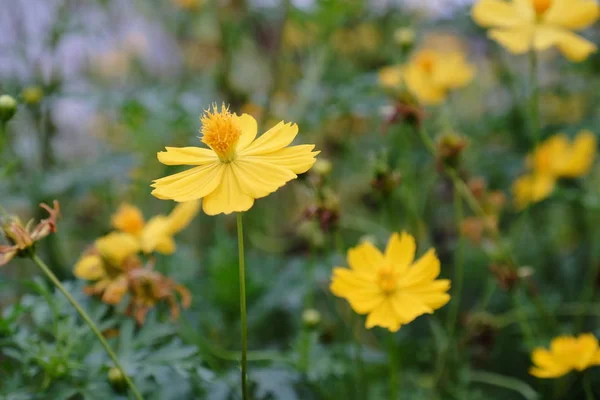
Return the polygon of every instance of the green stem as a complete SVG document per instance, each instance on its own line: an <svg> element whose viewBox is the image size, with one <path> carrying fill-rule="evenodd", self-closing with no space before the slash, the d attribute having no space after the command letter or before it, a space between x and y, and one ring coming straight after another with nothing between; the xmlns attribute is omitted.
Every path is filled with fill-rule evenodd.
<svg viewBox="0 0 600 400"><path fill-rule="evenodd" d="M353 332L354 357L356 380L356 393L355 393L358 398L367 398L363 396L363 389L368 393L366 386L366 382L364 378L363 367L362 350L362 346L360 340L360 321L354 313L351 322Z"/></svg>
<svg viewBox="0 0 600 400"><path fill-rule="evenodd" d="M591 381L589 377L589 374L585 374L583 378L583 384L586 397L586 400L595 400L595 395L594 395L592 386Z"/></svg>
<svg viewBox="0 0 600 400"><path fill-rule="evenodd" d="M240 303L242 338L241 370L241 380L243 399L245 400L249 399L248 395L247 384L247 325L246 299L245 276L244 245L242 213L237 213L238 252L239 256L239 269L240 291Z"/></svg>
<svg viewBox="0 0 600 400"><path fill-rule="evenodd" d="M396 353L397 351L393 333L388 333L388 354L389 362L390 370L389 368L390 376L389 375L390 380L389 382L390 388L390 400L397 400L398 388L398 367Z"/></svg>
<svg viewBox="0 0 600 400"><path fill-rule="evenodd" d="M534 149L540 141L540 130L539 99L538 70L538 63L536 51L532 49L530 53L529 72L529 83L530 97L529 99L531 132Z"/></svg>
<svg viewBox="0 0 600 400"><path fill-rule="evenodd" d="M532 349L535 343L534 334L528 319L526 318L525 309L521 303L518 293L512 291L511 295L514 305L516 312L519 316L519 325L522 332L524 338L529 349Z"/></svg>
<svg viewBox="0 0 600 400"><path fill-rule="evenodd" d="M143 400L143 398L135 385L129 377L120 363L116 355L94 322L78 303L65 288L50 269L37 255L33 255L32 259L34 262L42 271L46 276L68 300L97 337L100 342L115 365L121 372L126 382L137 400Z"/></svg>
<svg viewBox="0 0 600 400"><path fill-rule="evenodd" d="M449 334L449 338L453 337L456 328L464 280L464 242L461 231L461 226L463 218L463 206L461 198L458 193L454 193L455 218L458 235L457 245L454 262L454 275L453 284L454 292L450 310L448 316L447 327Z"/></svg>

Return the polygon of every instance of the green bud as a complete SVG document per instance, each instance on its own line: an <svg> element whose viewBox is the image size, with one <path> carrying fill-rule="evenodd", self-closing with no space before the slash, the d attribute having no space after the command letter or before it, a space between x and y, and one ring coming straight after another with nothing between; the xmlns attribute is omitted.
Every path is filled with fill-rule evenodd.
<svg viewBox="0 0 600 400"><path fill-rule="evenodd" d="M120 392L126 389L127 384L124 375L120 369L115 367L111 367L108 372L108 378L110 383L115 390Z"/></svg>
<svg viewBox="0 0 600 400"><path fill-rule="evenodd" d="M319 311L311 308L312 309L307 309L303 311L302 315L302 319L305 327L312 329L316 327L320 324L321 320L321 315Z"/></svg>
<svg viewBox="0 0 600 400"><path fill-rule="evenodd" d="M0 98L0 123L5 123L9 121L15 113L17 108L17 104L14 98L8 95L2 95Z"/></svg>

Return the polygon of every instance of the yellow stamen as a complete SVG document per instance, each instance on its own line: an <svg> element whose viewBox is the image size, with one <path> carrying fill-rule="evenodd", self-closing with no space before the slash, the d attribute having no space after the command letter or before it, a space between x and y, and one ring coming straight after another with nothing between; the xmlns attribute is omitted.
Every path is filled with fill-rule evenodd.
<svg viewBox="0 0 600 400"><path fill-rule="evenodd" d="M234 115L229 111L228 107L222 104L220 113L217 106L213 105L212 112L210 109L206 110L201 118L202 127L201 130L202 136L201 141L206 144L217 154L221 161L226 162L232 162L235 158L235 149L238 141L241 135L241 131L234 119Z"/></svg>
<svg viewBox="0 0 600 400"><path fill-rule="evenodd" d="M550 7L552 3L552 0L532 0L533 6L537 15L540 16L546 12Z"/></svg>
<svg viewBox="0 0 600 400"><path fill-rule="evenodd" d="M424 51L417 55L416 62L425 72L430 73L433 71L434 65L436 61L436 57L434 53L430 51Z"/></svg>
<svg viewBox="0 0 600 400"><path fill-rule="evenodd" d="M395 291L397 287L399 275L394 266L388 264L384 264L378 268L377 273L377 283L382 290L387 293L391 293Z"/></svg>

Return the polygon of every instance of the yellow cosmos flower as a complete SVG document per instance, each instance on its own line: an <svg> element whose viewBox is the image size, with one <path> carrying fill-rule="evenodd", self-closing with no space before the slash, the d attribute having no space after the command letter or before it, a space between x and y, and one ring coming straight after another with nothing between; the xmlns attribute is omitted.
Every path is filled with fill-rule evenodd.
<svg viewBox="0 0 600 400"><path fill-rule="evenodd" d="M165 165L194 165L194 168L169 176L154 181L152 194L161 199L169 199L182 202L203 198L202 208L207 215L245 211L252 207L255 199L264 197L311 168L318 153L313 151L315 145L300 145L288 147L297 135L299 127L295 124L280 122L257 139L257 121L247 113L239 116L230 112L224 104L219 112L216 104L212 110L206 110L201 118L202 128L202 140L209 148L190 147L180 148L167 147L165 152L158 152L158 160Z"/></svg>
<svg viewBox="0 0 600 400"><path fill-rule="evenodd" d="M532 361L534 365L529 371L530 374L539 378L558 378L574 370L582 371L593 366L600 365L600 350L598 341L595 336L589 333L582 334L577 337L567 336L560 336L553 339L549 350L544 348L537 348L532 351Z"/></svg>
<svg viewBox="0 0 600 400"><path fill-rule="evenodd" d="M422 314L430 313L443 306L451 299L447 292L450 287L450 281L436 279L440 272L440 263L433 248L420 258L414 262L416 247L414 237L405 233L400 234L394 233L389 240L385 253L383 254L371 243L365 242L349 250L347 259L350 269L339 267L334 269L330 289L336 296L344 298L349 302L353 310L359 314L368 314L365 327L370 328L377 326L386 328L393 332L398 330L403 324L409 323Z"/></svg>
<svg viewBox="0 0 600 400"><path fill-rule="evenodd" d="M495 0L479 0L472 9L472 16L474 21L482 27L491 28L488 35L512 53L519 54L524 53L532 49L540 51L554 47L558 48L565 57L572 61L581 61L585 59L592 53L596 51L596 46L591 42L577 35L573 31L581 30L593 24L598 18L598 6L595 0L513 0L509 1Z"/></svg>
<svg viewBox="0 0 600 400"><path fill-rule="evenodd" d="M557 179L564 178L576 178L586 175L592 167L596 154L597 140L594 134L587 130L582 130L571 143L565 134L556 134L540 144L534 152L527 157L527 165L533 172L517 179L513 185L513 190L516 206L521 209L530 204L539 202L549 197L553 191Z"/></svg>
<svg viewBox="0 0 600 400"><path fill-rule="evenodd" d="M102 300L109 304L118 304L128 290L126 271L140 267L141 263L136 255L139 250L139 243L131 234L114 232L96 240L93 248L77 262L74 268L74 274L77 278L95 282L92 286L85 289L88 294L102 294Z"/></svg>
<svg viewBox="0 0 600 400"><path fill-rule="evenodd" d="M416 53L405 66L403 74L406 86L423 104L430 105L439 104L445 100L450 90L460 88L465 86L472 81L475 74L475 68L467 62L463 53L458 51L444 51L428 49L424 49Z"/></svg>
<svg viewBox="0 0 600 400"><path fill-rule="evenodd" d="M378 81L381 86L387 88L393 89L398 87L402 84L403 76L403 71L402 66L398 65L394 65L381 68L378 73Z"/></svg>
<svg viewBox="0 0 600 400"><path fill-rule="evenodd" d="M139 249L146 253L150 253L154 251L164 254L172 254L175 250L175 243L173 239L174 235L184 229L198 213L200 206L199 201L192 201L180 204L173 210L169 216L159 215L152 218L146 223L140 210L136 207L129 204L122 204L119 209L112 217L112 224L114 228L122 232L130 234L138 241Z"/></svg>

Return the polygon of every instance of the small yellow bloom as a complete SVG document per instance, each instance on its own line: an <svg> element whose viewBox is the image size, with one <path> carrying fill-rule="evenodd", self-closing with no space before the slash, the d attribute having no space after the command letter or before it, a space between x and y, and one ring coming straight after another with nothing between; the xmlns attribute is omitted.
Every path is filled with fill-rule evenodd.
<svg viewBox="0 0 600 400"><path fill-rule="evenodd" d="M393 66L389 66L381 68L378 73L378 80L379 84L383 87L392 89L397 88L402 84L403 76L403 71L402 66L398 65Z"/></svg>
<svg viewBox="0 0 600 400"><path fill-rule="evenodd" d="M445 100L450 90L460 88L465 86L472 81L475 74L475 68L465 60L465 56L462 52L454 51L444 51L429 49L425 49L417 52L405 66L403 75L406 86L423 104L430 105L439 104Z"/></svg>
<svg viewBox="0 0 600 400"><path fill-rule="evenodd" d="M245 211L252 207L255 199L264 197L311 168L318 152L313 151L314 145L289 146L298 133L298 125L281 122L256 139L257 131L257 121L247 113L239 116L230 112L228 108L223 105L220 111L214 105L212 110L207 110L201 118L202 124L202 140L209 148L190 147L180 148L167 147L165 152L158 152L158 160L165 165L194 165L191 169L153 181L153 193L154 197L182 202L203 198L202 208L207 215Z"/></svg>
<svg viewBox="0 0 600 400"><path fill-rule="evenodd" d="M592 53L596 51L596 45L572 32L591 26L598 18L598 6L595 0L513 0L509 1L495 0L479 0L472 9L473 20L482 27L491 28L488 35L512 53L519 54L524 53L532 49L540 51L556 47L571 61L581 61L585 59Z"/></svg>
<svg viewBox="0 0 600 400"><path fill-rule="evenodd" d="M338 267L334 269L330 289L336 296L344 298L349 302L353 310L359 314L368 314L365 327L370 328L377 326L386 328L393 332L398 330L404 324L409 323L422 314L430 313L443 306L451 299L447 292L450 287L450 281L436 279L440 272L440 262L432 248L420 258L414 262L416 247L414 237L405 233L400 234L394 233L390 238L384 255L371 242L364 242L348 251L348 262L350 269Z"/></svg>
<svg viewBox="0 0 600 400"><path fill-rule="evenodd" d="M152 218L146 223L141 212L137 207L124 203L112 217L112 223L114 228L124 233L130 234L138 243L139 249L146 253L150 253L154 251L164 254L172 254L175 250L175 243L173 239L174 235L185 228L198 213L200 205L198 201L190 201L178 205L169 216L159 215Z"/></svg>
<svg viewBox="0 0 600 400"><path fill-rule="evenodd" d="M562 134L555 135L542 142L533 153L528 156L527 165L532 172L517 179L512 186L516 205L520 210L530 204L539 202L549 197L554 189L556 181L561 178L577 178L585 175L590 171L596 155L597 141L595 135L590 131L582 129L571 143L566 135Z"/></svg>
<svg viewBox="0 0 600 400"><path fill-rule="evenodd" d="M534 365L529 371L530 374L539 378L558 378L574 370L582 371L593 366L600 365L600 350L598 341L592 333L582 334L577 337L567 336L560 336L553 339L549 350L544 348L537 348L532 351L532 361Z"/></svg>

